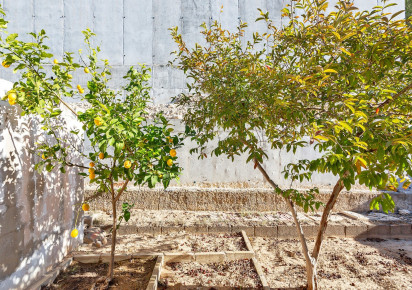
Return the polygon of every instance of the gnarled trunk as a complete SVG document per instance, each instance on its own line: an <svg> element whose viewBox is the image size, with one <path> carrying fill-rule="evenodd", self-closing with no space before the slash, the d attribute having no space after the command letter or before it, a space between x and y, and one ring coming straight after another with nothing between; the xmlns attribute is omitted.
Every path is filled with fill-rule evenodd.
<svg viewBox="0 0 412 290"><path fill-rule="evenodd" d="M114 275L114 259L116 243L117 227L117 220L116 203L118 203L114 200L112 200L113 219L112 228L111 250L110 262L109 264L108 279L111 281L113 279Z"/></svg>

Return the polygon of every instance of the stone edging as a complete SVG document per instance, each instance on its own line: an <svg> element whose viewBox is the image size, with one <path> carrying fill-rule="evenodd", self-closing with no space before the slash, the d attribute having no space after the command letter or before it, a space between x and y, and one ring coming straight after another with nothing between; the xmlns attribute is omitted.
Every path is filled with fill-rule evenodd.
<svg viewBox="0 0 412 290"><path fill-rule="evenodd" d="M261 265L255 257L253 257L252 260L252 262L258 275L260 280L262 284L263 289L265 290L269 290L270 288L267 281L262 269Z"/></svg>
<svg viewBox="0 0 412 290"><path fill-rule="evenodd" d="M243 231L249 236L262 237L285 238L298 238L295 225L259 226L188 226L184 227L180 226L147 226L141 227L125 225L119 229L119 235L126 234L142 233L155 235L166 234L183 231L190 233L231 233ZM326 237L357 238L393 238L412 239L412 224L381 224L373 225L369 224L357 225L334 225L332 224L327 227L325 234ZM307 238L313 238L317 236L318 225L302 225L303 230Z"/></svg>
<svg viewBox="0 0 412 290"><path fill-rule="evenodd" d="M146 289L147 290L157 290L158 284L159 278L160 280L161 271L164 261L164 256L162 255L158 255L157 258L156 263L154 268L148 285Z"/></svg>

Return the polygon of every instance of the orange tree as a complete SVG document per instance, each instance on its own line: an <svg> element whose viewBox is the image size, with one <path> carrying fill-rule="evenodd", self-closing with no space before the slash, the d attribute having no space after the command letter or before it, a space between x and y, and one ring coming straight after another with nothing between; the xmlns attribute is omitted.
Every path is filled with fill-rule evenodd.
<svg viewBox="0 0 412 290"><path fill-rule="evenodd" d="M148 119L146 107L150 99L148 81L150 77L148 68L143 66L139 69L131 68L124 77L127 83L123 89L126 94L109 89L110 68L107 60L99 61L97 55L99 48L92 48L90 41L94 34L89 29L84 32L88 53L86 58L80 53L82 64L75 63L71 53L65 53L63 59L59 60L53 58L44 42L46 36L43 30L38 34L32 33L32 42L19 41L16 34L10 34L1 42L0 51L3 60L2 65L6 68L13 64L14 70L21 74L20 80L14 83L13 89L5 96L11 105L19 105L23 114L31 114L39 117L43 129L48 136L47 141L39 142L37 149L41 161L35 165L37 169L51 171L57 169L64 173L67 167L78 167L82 169L81 175L90 178L90 183L97 185L97 191L107 193L111 198L113 219L111 246L111 258L107 282L113 278L113 266L116 241L116 232L118 224L122 219L128 220L130 216L129 206L124 204L122 213L117 214L117 203L129 184L154 186L161 182L166 189L170 181L177 178L181 169L176 162L176 148L182 145L182 134L173 134L173 128L161 114L156 115L154 119ZM71 152L78 150L62 137L69 133L59 121L64 107L82 123L85 133L77 131L69 132L82 140L87 136L91 143L92 151L86 155L80 149L78 153L91 163L87 167L70 160ZM81 69L90 77L86 89L79 86L73 88L71 83L73 71L77 69ZM78 96L88 108L83 111L76 110L63 100ZM45 64L52 64L51 74L45 71ZM72 237L77 237L78 232L76 228L71 232ZM1 18L0 24L4 30L7 23ZM115 182L124 182L120 188L115 188ZM83 204L82 209L87 210L89 205Z"/></svg>
<svg viewBox="0 0 412 290"><path fill-rule="evenodd" d="M217 144L211 154L226 156L233 159L236 155L247 154L247 161L260 171L276 193L284 197L296 224L306 263L308 289L317 289L316 267L329 215L341 191L345 188L349 190L357 182L370 188L395 189L398 185L397 177L401 178L402 184L406 189L410 183L408 176L412 175L411 157L412 149L412 104L411 99L412 77L412 33L405 21L393 19L401 12L392 15L384 11L391 4L385 3L386 7L376 7L370 12L360 11L349 1L338 1L336 11L327 13L328 2L324 0L311 1L296 0L282 10L282 17L290 21L281 27L275 27L267 13L261 11L258 20L267 23L267 33L255 33L250 41L241 43L246 23L241 23L237 32L225 31L217 21L210 28L203 24L204 45L197 44L194 48L189 49L176 28L170 30L179 48L173 63L185 72L190 81L188 85L189 93L180 95L174 99L178 104L188 108L183 120L196 131L197 146L191 151L199 153L201 157L207 157L204 151L209 141L219 137ZM317 158L299 160L284 167L283 175L292 182L291 188L282 188L269 176L263 163L269 162L267 152L260 139L263 134L271 149L285 149L294 153L298 147L310 146L319 153ZM326 205L316 200L317 188L302 193L293 188L293 183L309 180L314 172L331 173L338 178ZM296 205L302 207L304 211L324 208L313 251L309 251L296 211ZM389 194L384 192L371 201L371 209L394 210L394 204Z"/></svg>

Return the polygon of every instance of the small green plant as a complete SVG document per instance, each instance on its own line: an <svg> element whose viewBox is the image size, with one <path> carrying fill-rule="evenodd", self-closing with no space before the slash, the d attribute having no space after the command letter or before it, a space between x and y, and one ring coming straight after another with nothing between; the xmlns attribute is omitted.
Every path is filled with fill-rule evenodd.
<svg viewBox="0 0 412 290"><path fill-rule="evenodd" d="M348 191L356 182L371 188L396 190L399 176L405 189L409 186L412 173L412 97L412 32L405 20L396 18L402 11L392 14L385 11L394 4L384 0L384 6L377 6L371 11L359 11L351 1L338 1L335 11L327 12L328 0L295 0L282 10L282 27L277 27L270 19L268 13L261 11L258 20L267 23L267 33L254 33L252 39L246 43L242 41L247 23L241 23L237 32L225 31L217 21L210 26L202 25L205 45L196 44L195 48L188 48L177 27L170 31L179 48L174 64L185 72L190 81L187 85L189 93L180 95L174 99L180 105L188 108L184 121L196 131L198 146L190 152L199 154L199 158L206 158L205 148L214 138L212 155L225 155L232 160L240 154L246 154L253 167L259 170L277 193L283 197L290 210L296 224L306 263L308 289L317 289L316 267L329 216L340 193L345 187ZM313 173L330 173L337 177L337 181L324 208L313 252L309 251L303 231L297 216L296 206L302 207L305 212L319 209L323 204L316 200L317 187L302 193L293 188L293 184L305 180L310 181ZM289 188L281 188L269 175L264 166L265 162L276 162L269 158L268 149L281 149L294 153L302 146L311 146L318 154L312 159L303 158L287 165L282 173L291 183ZM389 193L382 193L370 203L372 208L393 211L394 204Z"/></svg>
<svg viewBox="0 0 412 290"><path fill-rule="evenodd" d="M65 53L62 60L54 59L44 42L46 35L42 29L38 34L30 33L33 38L31 42L20 41L17 34L8 34L6 38L1 40L0 55L3 59L2 65L6 68L13 66L14 71L21 74L20 80L14 83L13 88L6 96L10 104L19 106L23 114L29 114L40 117L42 128L49 138L37 145L37 151L42 160L36 164L36 169L49 171L58 170L65 172L67 167L76 167L82 169L80 175L90 179L90 183L96 186L98 192L104 193L110 197L113 217L111 248L111 258L107 282L113 278L113 266L116 243L116 233L118 222L129 219L131 205L124 203L121 214L117 213L117 203L129 185L146 185L152 188L160 182L166 189L172 180L177 179L181 171L177 161L176 149L182 145L183 134L174 134L173 129L161 113L156 115L154 119L148 119L146 108L150 99L148 81L150 77L150 70L143 65L138 69L131 67L124 77L127 83L124 87L124 98L121 92L110 89L108 83L111 75L109 62L105 60L99 61L98 57L99 47L93 48L90 41L94 34L89 30L83 31L87 50L85 57L80 50L81 64L75 63L72 53ZM60 134L65 129L59 120L64 109L69 110L82 125L85 134L91 143L92 151L87 156L80 148L76 148ZM79 68L90 77L86 89L80 86L72 87L72 73ZM80 98L88 107L83 111L77 111L63 100L74 97ZM91 163L88 167L70 160L71 152L76 152ZM82 131L78 130L69 133L82 141L85 137ZM4 34L7 24L4 19L0 17L0 28ZM47 74L44 67L47 63L52 65L52 74ZM75 229L71 232L72 237L77 237L79 231ZM83 204L83 210L89 209L88 204ZM115 187L115 183L121 183L120 189ZM0 6L0 14L4 14Z"/></svg>

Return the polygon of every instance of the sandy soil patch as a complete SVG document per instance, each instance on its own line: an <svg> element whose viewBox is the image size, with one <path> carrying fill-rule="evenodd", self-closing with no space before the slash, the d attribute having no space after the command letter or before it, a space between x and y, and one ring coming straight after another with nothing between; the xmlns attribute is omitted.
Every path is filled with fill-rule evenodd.
<svg viewBox="0 0 412 290"><path fill-rule="evenodd" d="M224 234L201 234L195 235L182 232L165 235L154 236L147 234L134 234L118 236L117 238L116 253L122 253L169 252L206 252L229 251L247 251L247 249L242 236L236 233ZM107 238L109 242L101 248L97 248L89 244L82 244L75 253L110 253L110 243L111 239L108 234Z"/></svg>
<svg viewBox="0 0 412 290"><path fill-rule="evenodd" d="M250 287L254 289L259 289L261 285L259 278L254 268L252 261L248 259L221 263L201 264L196 262L180 263L167 263L163 268L159 285L161 285L160 289L179 289L179 286L197 286L220 287Z"/></svg>
<svg viewBox="0 0 412 290"><path fill-rule="evenodd" d="M324 241L318 266L319 288L324 289L412 289L412 240L393 240L371 239L362 240L329 238ZM250 238L257 257L262 266L269 284L272 288L297 288L306 285L305 264L299 240L286 240L256 237ZM314 241L309 241L309 246L311 250L314 245Z"/></svg>

